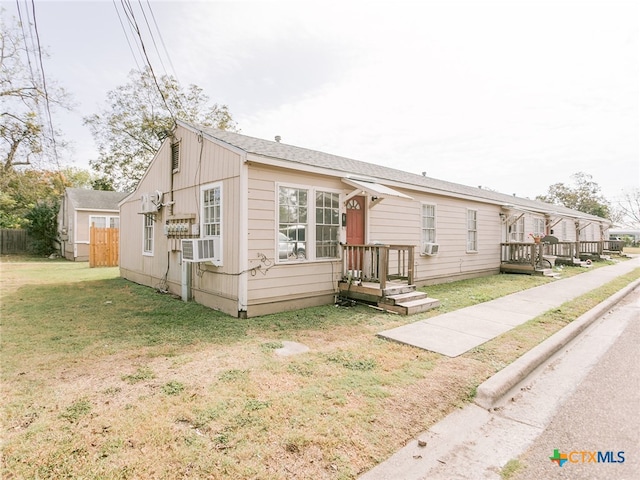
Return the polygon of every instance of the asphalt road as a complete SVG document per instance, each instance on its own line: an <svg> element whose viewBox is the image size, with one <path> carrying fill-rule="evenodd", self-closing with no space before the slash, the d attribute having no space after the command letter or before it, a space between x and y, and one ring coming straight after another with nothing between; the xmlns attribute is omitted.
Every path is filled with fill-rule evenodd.
<svg viewBox="0 0 640 480"><path fill-rule="evenodd" d="M624 300L616 312L621 315L630 316L627 326L623 332L579 385L575 391L558 410L550 423L519 460L525 467L515 478L519 480L540 479L562 479L599 480L606 479L625 480L640 479L640 303L640 296L637 291ZM556 449L568 456L562 467L550 460ZM592 452L600 452L600 462Z"/></svg>

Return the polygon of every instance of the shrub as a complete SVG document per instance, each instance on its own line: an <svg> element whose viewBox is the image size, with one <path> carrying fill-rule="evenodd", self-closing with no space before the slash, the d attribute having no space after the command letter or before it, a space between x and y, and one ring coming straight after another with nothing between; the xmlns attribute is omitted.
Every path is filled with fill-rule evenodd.
<svg viewBox="0 0 640 480"><path fill-rule="evenodd" d="M56 244L58 239L57 230L57 217L60 204L56 201L50 201L48 202L39 202L29 211L25 217L28 221L26 228L31 241L30 248L33 253L40 255L50 255L56 251Z"/></svg>

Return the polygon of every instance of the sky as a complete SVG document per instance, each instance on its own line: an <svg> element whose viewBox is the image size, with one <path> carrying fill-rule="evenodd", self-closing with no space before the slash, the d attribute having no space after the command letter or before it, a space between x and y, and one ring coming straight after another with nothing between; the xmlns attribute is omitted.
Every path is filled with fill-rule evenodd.
<svg viewBox="0 0 640 480"><path fill-rule="evenodd" d="M308 1L178 1L130 0L139 21L143 22L141 6L156 19L148 18L158 49L147 32L145 40L155 72L173 74L183 85L198 84L214 103L227 105L243 134L271 140L278 134L283 142L449 181L531 198L546 193L552 183L572 184L571 176L579 171L591 175L609 201L616 202L622 194L640 186L640 50L639 46L640 12L639 1L556 1L534 0L486 1ZM121 1L34 1L40 40L51 56L44 62L45 73L72 94L77 106L71 114L56 113L54 120L75 148L62 163L88 169L88 160L97 158L97 149L81 118L104 109L107 92L126 83L128 73L143 63L127 41L117 11L122 15ZM8 18L32 0L0 0Z"/></svg>

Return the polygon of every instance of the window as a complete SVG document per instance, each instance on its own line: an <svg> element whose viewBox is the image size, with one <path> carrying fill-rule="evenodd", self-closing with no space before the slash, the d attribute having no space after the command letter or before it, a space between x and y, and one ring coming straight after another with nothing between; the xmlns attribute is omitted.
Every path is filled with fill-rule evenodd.
<svg viewBox="0 0 640 480"><path fill-rule="evenodd" d="M290 186L278 186L278 212L277 257L279 263L320 259L334 259L340 256L339 240L341 223L341 214L340 193L334 192Z"/></svg>
<svg viewBox="0 0 640 480"><path fill-rule="evenodd" d="M178 143L172 143L171 146L171 156L172 172L175 173L179 170L180 164L180 144Z"/></svg>
<svg viewBox="0 0 640 480"><path fill-rule="evenodd" d="M93 226L97 228L106 228L106 217L104 216L90 216L89 218L89 222L90 226Z"/></svg>
<svg viewBox="0 0 640 480"><path fill-rule="evenodd" d="M477 210L467 210L467 252L476 252L478 248L477 247Z"/></svg>
<svg viewBox="0 0 640 480"><path fill-rule="evenodd" d="M422 204L422 240L423 244L436 242L436 228L435 221L436 209L435 205L429 204Z"/></svg>
<svg viewBox="0 0 640 480"><path fill-rule="evenodd" d="M98 228L119 228L119 216L89 216L89 225Z"/></svg>
<svg viewBox="0 0 640 480"><path fill-rule="evenodd" d="M308 191L303 189L284 187L279 187L279 217L278 252L280 262L306 258L307 247L306 245L308 222Z"/></svg>
<svg viewBox="0 0 640 480"><path fill-rule="evenodd" d="M338 237L340 224L339 203L339 193L316 191L315 200L316 217L315 221L316 229L316 258L338 258Z"/></svg>
<svg viewBox="0 0 640 480"><path fill-rule="evenodd" d="M542 237L546 235L545 223L544 219L538 218L534 218L533 231L534 236L538 237Z"/></svg>
<svg viewBox="0 0 640 480"><path fill-rule="evenodd" d="M561 233L562 237L561 240L565 241L568 239L567 228L567 222L563 220L561 223Z"/></svg>
<svg viewBox="0 0 640 480"><path fill-rule="evenodd" d="M524 216L520 216L509 228L510 234L510 241L515 242L524 242Z"/></svg>
<svg viewBox="0 0 640 480"><path fill-rule="evenodd" d="M143 254L148 255L152 255L153 253L154 223L153 215L143 215Z"/></svg>
<svg viewBox="0 0 640 480"><path fill-rule="evenodd" d="M208 237L221 236L222 217L221 210L222 205L221 190L221 185L211 185L203 188L202 213L202 227L203 237Z"/></svg>

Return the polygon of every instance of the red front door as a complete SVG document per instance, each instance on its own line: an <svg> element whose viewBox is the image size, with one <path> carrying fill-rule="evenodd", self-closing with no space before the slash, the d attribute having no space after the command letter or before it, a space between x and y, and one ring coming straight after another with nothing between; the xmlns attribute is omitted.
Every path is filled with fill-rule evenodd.
<svg viewBox="0 0 640 480"><path fill-rule="evenodd" d="M363 245L365 241L364 228L364 212L365 198L361 196L357 196L347 200L346 210L347 214L346 231L346 236L347 244L354 245Z"/></svg>
<svg viewBox="0 0 640 480"><path fill-rule="evenodd" d="M364 223L365 225L364 214L365 198L361 196L357 196L348 200L346 206L346 235L347 245L363 245L365 241L365 234ZM362 251L358 254L354 251L350 251L348 259L348 268L354 272L355 276L361 275L355 272L362 270Z"/></svg>

